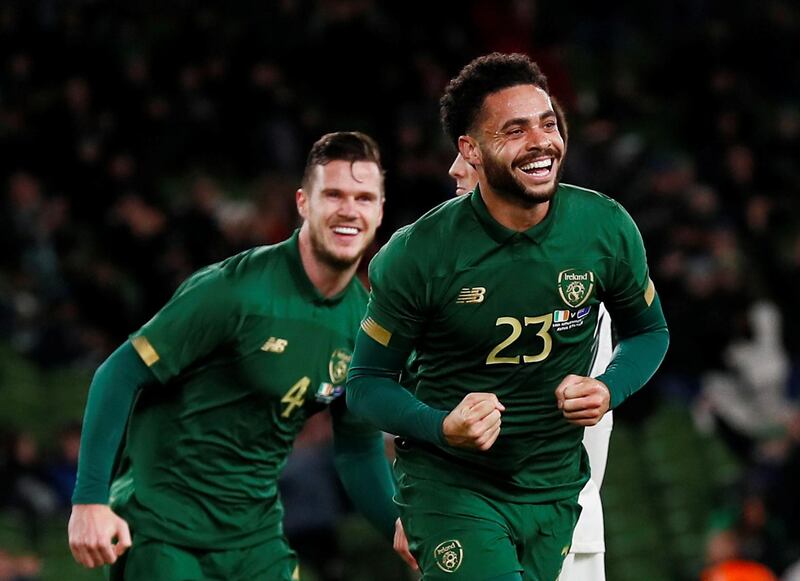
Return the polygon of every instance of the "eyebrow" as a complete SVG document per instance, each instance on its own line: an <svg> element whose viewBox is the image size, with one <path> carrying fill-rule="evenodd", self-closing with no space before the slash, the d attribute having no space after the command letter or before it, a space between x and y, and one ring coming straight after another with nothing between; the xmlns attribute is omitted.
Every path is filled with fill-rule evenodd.
<svg viewBox="0 0 800 581"><path fill-rule="evenodd" d="M504 123L500 129L502 131L513 125L526 125L530 123L529 118L525 117L520 117L511 119ZM553 110L547 110L539 115L539 120L542 121L548 118L557 116Z"/></svg>
<svg viewBox="0 0 800 581"><path fill-rule="evenodd" d="M334 193L343 194L347 194L349 191L341 188L332 187L334 188L327 188L320 190L320 194ZM378 197L382 196L380 193L369 190L358 190L354 191L354 195L368 195Z"/></svg>

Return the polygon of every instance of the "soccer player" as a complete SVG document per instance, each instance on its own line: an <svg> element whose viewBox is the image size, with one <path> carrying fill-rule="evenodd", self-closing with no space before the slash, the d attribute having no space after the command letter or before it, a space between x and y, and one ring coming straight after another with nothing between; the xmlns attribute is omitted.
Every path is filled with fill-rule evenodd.
<svg viewBox="0 0 800 581"><path fill-rule="evenodd" d="M366 307L367 293L354 275L361 258L383 216L383 176L377 144L363 133L343 132L325 135L313 145L295 201L304 223L286 242L255 248L198 271L181 285L169 302L99 367L91 384L85 415L78 476L69 526L69 543L75 559L89 568L112 563L112 578L139 580L237 579L276 581L292 579L296 562L282 532L282 508L276 482L297 433L308 416L329 407L333 418L335 460L339 476L355 504L388 538L392 538L398 512L391 500L393 485L379 432L347 412L343 391L357 328ZM122 469L114 470L116 457L122 456Z"/></svg>
<svg viewBox="0 0 800 581"><path fill-rule="evenodd" d="M650 280L642 241L634 222L616 201L596 192L558 182L565 151L545 77L527 56L494 54L471 61L448 86L441 103L444 128L466 161L478 172L478 187L470 194L447 201L395 234L370 265L372 295L357 341L348 381L348 406L384 430L401 436L395 465L402 522L425 579L524 580L551 581L559 575L580 510L577 499L589 476L589 465L581 442L584 427L594 425L646 382L664 358L669 336L655 287ZM615 322L619 343L605 373L589 378L600 302L604 303ZM416 393L403 389L395 380L413 348L418 359Z"/></svg>
<svg viewBox="0 0 800 581"><path fill-rule="evenodd" d="M582 509L573 533L569 554L565 558L559 581L605 581L604 555L605 549L602 505L600 491L607 462L610 437L613 426L613 413L610 409L597 424L586 428L582 442L588 454L591 476L579 494L579 503ZM589 376L594 377L604 372L611 358L613 347L611 320L602 302L598 307L598 321L595 335L597 344L595 356ZM458 153L447 173L456 181L456 196L471 192L478 183L477 171ZM559 130L564 142L565 152L568 144L568 128L563 110L555 99L551 98Z"/></svg>

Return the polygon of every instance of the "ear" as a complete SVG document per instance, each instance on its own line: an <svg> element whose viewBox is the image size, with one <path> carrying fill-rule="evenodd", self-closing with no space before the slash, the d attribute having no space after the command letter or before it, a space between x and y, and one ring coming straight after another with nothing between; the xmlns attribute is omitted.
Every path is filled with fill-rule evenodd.
<svg viewBox="0 0 800 581"><path fill-rule="evenodd" d="M467 135L461 135L458 140L458 149L465 161L474 167L482 165L481 160L482 160L481 155L480 147L476 140L472 137Z"/></svg>
<svg viewBox="0 0 800 581"><path fill-rule="evenodd" d="M304 220L307 219L308 207L308 197L305 191L301 188L296 191L296 202L298 213Z"/></svg>

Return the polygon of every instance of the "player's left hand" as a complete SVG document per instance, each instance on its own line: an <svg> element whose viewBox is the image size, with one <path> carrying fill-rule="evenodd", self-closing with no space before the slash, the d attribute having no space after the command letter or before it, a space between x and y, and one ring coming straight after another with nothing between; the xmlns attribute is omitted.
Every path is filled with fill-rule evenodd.
<svg viewBox="0 0 800 581"><path fill-rule="evenodd" d="M610 407L610 393L608 387L603 383L593 378L575 375L566 375L555 391L558 408L562 410L564 418L574 424L582 426L593 426L599 422Z"/></svg>
<svg viewBox="0 0 800 581"><path fill-rule="evenodd" d="M394 549L409 566L413 570L415 571L419 569L417 562L410 552L407 538L404 532L403 526L400 518L397 518L395 525L395 531L393 545Z"/></svg>

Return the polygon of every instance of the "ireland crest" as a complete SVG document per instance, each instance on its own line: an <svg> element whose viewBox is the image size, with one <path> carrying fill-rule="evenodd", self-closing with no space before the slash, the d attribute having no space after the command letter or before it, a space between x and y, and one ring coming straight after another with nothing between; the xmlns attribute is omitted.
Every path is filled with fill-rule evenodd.
<svg viewBox="0 0 800 581"><path fill-rule="evenodd" d="M331 356L329 363L329 373L332 384L337 385L342 383L345 381L352 357L352 354L348 351L344 349L336 349Z"/></svg>
<svg viewBox="0 0 800 581"><path fill-rule="evenodd" d="M447 573L454 573L461 565L463 557L463 551L461 543L457 540L449 540L439 544L433 551L436 564L441 570Z"/></svg>
<svg viewBox="0 0 800 581"><path fill-rule="evenodd" d="M558 288L560 296L565 303L572 308L576 308L582 305L588 300L592 293L594 285L594 276L593 272L574 269L568 269L559 273L558 278Z"/></svg>

